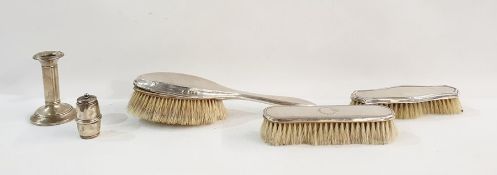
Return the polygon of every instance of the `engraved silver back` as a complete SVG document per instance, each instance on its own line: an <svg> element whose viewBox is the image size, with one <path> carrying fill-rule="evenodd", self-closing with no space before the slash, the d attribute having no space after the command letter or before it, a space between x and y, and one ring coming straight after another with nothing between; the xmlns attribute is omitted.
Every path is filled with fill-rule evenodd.
<svg viewBox="0 0 497 175"><path fill-rule="evenodd" d="M146 91L163 95L167 96L187 98L200 99L224 99L232 97L234 94L231 89L218 84L212 81L196 76L178 73L164 72L155 72L141 75L134 80L135 87L139 88Z"/></svg>
<svg viewBox="0 0 497 175"><path fill-rule="evenodd" d="M366 104L379 104L402 103L416 103L429 101L434 100L458 98L458 91L456 88L449 86L443 85L441 86L399 86L379 89L367 90L357 90L352 93L351 98L353 101L357 101Z"/></svg>
<svg viewBox="0 0 497 175"><path fill-rule="evenodd" d="M278 123L309 123L332 122L374 122L385 121L394 119L394 112L390 109L382 106L368 105L360 105L356 106L346 105L331 105L327 106L274 106L266 108L263 115L267 120Z"/></svg>
<svg viewBox="0 0 497 175"><path fill-rule="evenodd" d="M162 72L155 72L141 75L134 80L134 85L138 91L142 91L153 94L163 96L186 99L218 99L222 100L227 99L237 99L257 101L266 103L284 105L313 105L313 103L302 99L291 97L275 96L258 94L235 90L225 87L214 82L200 77L180 73Z"/></svg>

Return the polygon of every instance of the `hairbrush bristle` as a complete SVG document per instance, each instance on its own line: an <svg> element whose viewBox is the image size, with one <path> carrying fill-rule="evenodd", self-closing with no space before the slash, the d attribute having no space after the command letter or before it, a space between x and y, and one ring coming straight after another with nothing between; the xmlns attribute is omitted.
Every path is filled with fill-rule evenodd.
<svg viewBox="0 0 497 175"><path fill-rule="evenodd" d="M180 99L161 96L135 90L128 104L128 111L140 118L150 121L174 125L197 125L208 124L219 120L226 119L227 113L222 100L212 99Z"/></svg>
<svg viewBox="0 0 497 175"><path fill-rule="evenodd" d="M453 98L449 99L443 99L424 102L416 103L402 103L380 104L390 108L395 112L396 118L401 119L413 119L426 114L457 114L462 112L461 104L458 98ZM350 103L353 105L362 105L365 104L354 100Z"/></svg>
<svg viewBox="0 0 497 175"><path fill-rule="evenodd" d="M386 144L391 142L396 135L396 130L392 120L373 122L356 122L336 123L332 122L308 123L278 123L270 121L265 118L264 119L261 129L261 136L266 143L273 145L285 145L300 144L323 145L348 144Z"/></svg>

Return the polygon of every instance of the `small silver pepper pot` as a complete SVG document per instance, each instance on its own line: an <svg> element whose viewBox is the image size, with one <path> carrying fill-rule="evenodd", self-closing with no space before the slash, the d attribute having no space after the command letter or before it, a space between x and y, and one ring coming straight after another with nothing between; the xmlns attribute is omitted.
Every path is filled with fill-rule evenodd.
<svg viewBox="0 0 497 175"><path fill-rule="evenodd" d="M38 108L30 118L31 123L35 125L42 126L49 126L62 124L68 122L72 120L76 117L76 112L72 106L66 103L62 103L60 99L59 86L58 68L57 61L65 55L59 51L44 51L37 54L33 56L33 59L37 60L41 63L44 89L45 105Z"/></svg>
<svg viewBox="0 0 497 175"><path fill-rule="evenodd" d="M82 139L89 139L97 137L100 133L101 121L102 115L101 115L97 98L93 95L85 94L77 99L77 116L76 120L79 133Z"/></svg>

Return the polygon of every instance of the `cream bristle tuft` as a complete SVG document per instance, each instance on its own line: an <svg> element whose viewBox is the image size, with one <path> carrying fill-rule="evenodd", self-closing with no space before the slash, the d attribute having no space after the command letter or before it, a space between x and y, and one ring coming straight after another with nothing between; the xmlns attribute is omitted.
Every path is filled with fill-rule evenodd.
<svg viewBox="0 0 497 175"><path fill-rule="evenodd" d="M382 105L388 107L394 111L397 119L413 119L426 114L457 114L462 112L460 101L458 98L453 98L451 99L443 99L417 103L403 103L381 104ZM363 105L363 103L356 101L352 101L350 105Z"/></svg>
<svg viewBox="0 0 497 175"><path fill-rule="evenodd" d="M128 111L134 115L145 120L167 124L176 125L200 125L212 123L219 120L226 119L227 113L222 100L212 99L180 99L156 95L135 90L128 104Z"/></svg>
<svg viewBox="0 0 497 175"><path fill-rule="evenodd" d="M392 120L373 122L356 122L336 123L332 122L320 123L280 123L272 122L264 118L264 119L261 129L261 136L265 142L271 145L288 145L299 144L322 145L362 144L386 144L391 142L396 136L396 129Z"/></svg>

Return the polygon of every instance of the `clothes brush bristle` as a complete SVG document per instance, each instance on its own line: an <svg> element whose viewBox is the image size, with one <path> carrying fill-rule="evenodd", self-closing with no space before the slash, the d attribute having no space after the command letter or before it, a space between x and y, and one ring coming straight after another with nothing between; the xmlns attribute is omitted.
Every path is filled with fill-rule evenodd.
<svg viewBox="0 0 497 175"><path fill-rule="evenodd" d="M380 104L387 107L388 107L394 111L397 119L413 119L423 115L430 114L457 114L462 112L461 104L458 98L454 98L450 99L443 99L417 103L402 103ZM363 105L363 103L356 101L352 101L350 105Z"/></svg>
<svg viewBox="0 0 497 175"><path fill-rule="evenodd" d="M277 123L264 119L261 129L261 138L267 143L271 145L290 145L299 144L322 145L332 145L355 144L386 144L391 142L396 136L396 129L392 120L373 122L358 122L336 123L332 122L322 123Z"/></svg>
<svg viewBox="0 0 497 175"><path fill-rule="evenodd" d="M167 124L176 125L200 125L212 123L219 120L226 119L227 113L222 100L212 99L180 99L161 96L138 91L134 91L128 105L128 111L134 115L145 120Z"/></svg>

